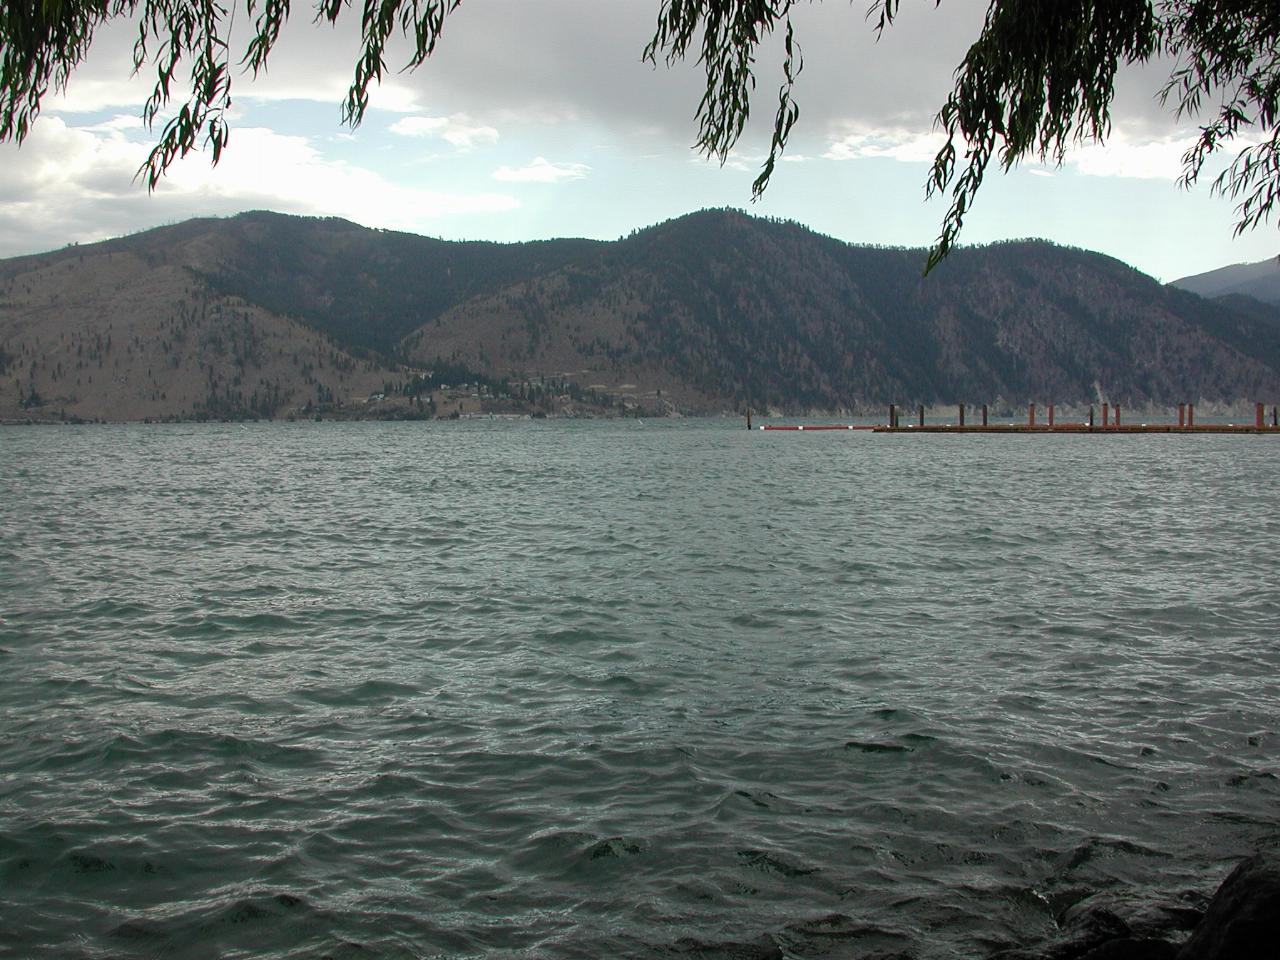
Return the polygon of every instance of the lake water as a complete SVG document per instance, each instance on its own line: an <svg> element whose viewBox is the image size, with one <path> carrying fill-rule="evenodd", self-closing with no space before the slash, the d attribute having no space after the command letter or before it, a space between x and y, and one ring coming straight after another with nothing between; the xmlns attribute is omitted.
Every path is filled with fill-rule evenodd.
<svg viewBox="0 0 1280 960"><path fill-rule="evenodd" d="M1280 835L1280 523L1275 507L1280 440L1247 436L891 436L749 432L732 422L331 423L7 428L0 437L0 952L17 957L728 957L743 942L795 957L972 957L1052 937L1064 909L1099 893L1144 908L1200 903L1236 859Z"/></svg>

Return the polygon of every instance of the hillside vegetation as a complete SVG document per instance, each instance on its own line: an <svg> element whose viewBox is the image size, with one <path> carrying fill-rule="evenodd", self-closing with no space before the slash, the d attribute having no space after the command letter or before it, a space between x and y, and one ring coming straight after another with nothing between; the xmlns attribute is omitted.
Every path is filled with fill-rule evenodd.
<svg viewBox="0 0 1280 960"><path fill-rule="evenodd" d="M1128 405L1213 400L1280 400L1280 309L1243 296L1213 301L1160 284L1110 257L1031 240L958 250L925 280L921 275L924 251L850 246L795 225L718 210L692 214L611 242L561 240L519 244L457 243L359 227L346 221L251 213L224 220L196 220L112 241L0 262L0 417L112 419L318 415L440 415L489 409L546 413L837 411L900 403L1121 401Z"/></svg>

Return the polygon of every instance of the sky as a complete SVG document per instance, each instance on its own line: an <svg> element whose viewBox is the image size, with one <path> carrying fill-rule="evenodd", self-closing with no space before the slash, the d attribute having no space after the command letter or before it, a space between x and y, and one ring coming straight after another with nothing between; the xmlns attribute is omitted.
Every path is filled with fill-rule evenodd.
<svg viewBox="0 0 1280 960"><path fill-rule="evenodd" d="M695 62L655 67L640 60L656 22L660 0L469 0L448 18L437 52L417 71L401 72L408 46L393 47L386 76L359 128L344 127L339 116L359 49L359 12L347 9L337 26L312 24L310 6L298 2L262 77L234 74L231 141L216 168L202 152L174 164L154 194L135 176L155 138L139 118L154 81L153 65L133 76L131 54L136 26L119 20L99 29L92 50L63 92L51 92L26 142L0 144L0 258L128 234L198 216L227 216L253 209L345 218L364 225L450 239L517 241L569 236L608 239L706 207L736 207L756 215L787 218L851 243L926 247L936 238L945 210L942 201L925 202L924 183L940 140L933 123L967 47L979 32L986 4L972 0L905 0L896 23L878 41L862 0L799 6L793 17L805 64L794 93L802 115L764 199L752 203L751 186L767 147L780 76L781 44L777 37L760 52L752 121L729 162L710 161L692 149L703 76ZM1028 161L1007 174L992 170L965 225L963 244L1032 237L1107 253L1162 281L1277 255L1280 238L1274 223L1233 239L1234 205L1207 188L1217 165L1190 191L1177 186L1182 154L1198 132L1194 119L1179 121L1156 98L1170 64L1128 69L1118 85L1109 140L1076 146L1061 167ZM232 34L233 52L249 42L243 8Z"/></svg>

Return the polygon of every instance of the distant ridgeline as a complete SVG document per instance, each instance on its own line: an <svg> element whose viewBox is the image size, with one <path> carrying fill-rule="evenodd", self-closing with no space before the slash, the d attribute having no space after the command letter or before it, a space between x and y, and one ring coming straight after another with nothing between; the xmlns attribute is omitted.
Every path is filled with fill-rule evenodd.
<svg viewBox="0 0 1280 960"><path fill-rule="evenodd" d="M1110 257L1032 240L959 250L927 279L921 279L924 251L851 246L791 224L714 209L660 224L615 242L560 240L513 244L445 241L366 228L341 220L300 218L261 212L191 221L125 238L0 262L0 419L135 419L315 416L421 417L508 414L564 415L880 410L888 403L1120 401L1131 407L1188 401L1280 401L1280 307L1237 293L1214 300L1158 283Z"/></svg>

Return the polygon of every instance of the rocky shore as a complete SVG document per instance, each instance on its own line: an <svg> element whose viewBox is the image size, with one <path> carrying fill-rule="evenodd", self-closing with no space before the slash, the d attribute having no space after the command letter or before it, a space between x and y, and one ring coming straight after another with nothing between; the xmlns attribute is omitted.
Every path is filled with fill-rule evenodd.
<svg viewBox="0 0 1280 960"><path fill-rule="evenodd" d="M1280 951L1280 855L1260 852L1242 862L1225 878L1201 916L1194 910L1163 910L1164 919L1141 917L1122 918L1117 911L1086 903L1062 918L1063 940L1042 951L1003 951L991 960L1247 960L1276 956ZM1177 934L1190 930L1190 935L1181 943L1176 942Z"/></svg>
<svg viewBox="0 0 1280 960"><path fill-rule="evenodd" d="M1000 950L987 960L1258 960L1280 956L1280 854L1263 851L1243 861L1224 880L1203 910L1185 906L1126 910L1124 903L1092 896L1067 910L1058 919L1061 936L1049 945L1034 949ZM783 960L786 955L772 936L766 935L754 941L710 943L687 939L675 943L670 951L672 957L705 960ZM877 952L857 955L863 960L916 960L910 952ZM852 923L848 917L832 916L806 923L806 928L837 928Z"/></svg>
<svg viewBox="0 0 1280 960"><path fill-rule="evenodd" d="M1120 904L1103 905L1091 898L1072 908L1061 917L1062 939L1041 950L1001 951L990 960L1253 960L1280 955L1280 855L1274 852L1259 852L1238 864L1216 890L1203 912L1192 908L1168 907L1154 911L1126 912Z"/></svg>

